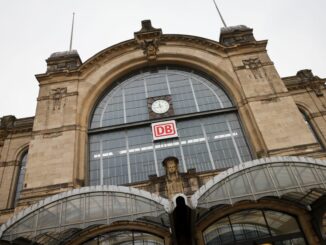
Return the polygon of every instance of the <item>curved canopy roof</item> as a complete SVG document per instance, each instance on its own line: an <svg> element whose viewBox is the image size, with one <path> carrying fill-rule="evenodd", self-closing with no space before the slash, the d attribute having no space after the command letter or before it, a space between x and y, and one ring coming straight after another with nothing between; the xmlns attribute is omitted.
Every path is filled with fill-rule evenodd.
<svg viewBox="0 0 326 245"><path fill-rule="evenodd" d="M0 238L9 241L18 241L23 240L40 244L59 244L70 239L82 231L98 226L111 224L116 221L139 221L148 222L165 228L170 226L168 213L173 211L174 205L166 199L144 191L129 187L113 186L93 186L74 190L56 195L45 199L15 215L0 227ZM264 197L272 196L287 199L305 206L308 206L326 193L326 161L300 157L273 157L260 159L244 163L229 169L221 173L199 189L191 198L190 206L200 212L221 204L227 204L231 205L242 200L257 200Z"/></svg>
<svg viewBox="0 0 326 245"><path fill-rule="evenodd" d="M19 213L13 217L0 228L0 236L2 239L12 241L21 239L29 241L37 242L37 244L58 244L82 230L90 227L96 225L110 224L116 221L132 221L141 220L145 222L150 222L165 227L169 226L168 216L169 206L169 202L165 199L141 190L128 187L114 186L95 186L93 187L87 187L59 194L45 199Z"/></svg>
<svg viewBox="0 0 326 245"><path fill-rule="evenodd" d="M241 164L225 171L215 177L205 185L200 188L191 198L193 207L209 208L221 204L231 204L244 200L257 200L263 197L272 196L288 199L306 206L310 204L326 193L326 161L302 157L270 157L272 158L259 159Z"/></svg>

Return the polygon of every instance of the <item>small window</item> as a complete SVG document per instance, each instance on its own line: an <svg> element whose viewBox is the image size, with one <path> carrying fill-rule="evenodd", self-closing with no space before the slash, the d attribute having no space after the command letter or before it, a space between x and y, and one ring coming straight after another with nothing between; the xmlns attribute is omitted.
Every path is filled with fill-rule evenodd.
<svg viewBox="0 0 326 245"><path fill-rule="evenodd" d="M322 146L323 146L319 137L318 136L318 135L311 122L310 119L305 112L300 109L299 109L304 120L307 126L311 132L317 142Z"/></svg>
<svg viewBox="0 0 326 245"><path fill-rule="evenodd" d="M20 196L20 194L23 188L25 176L26 171L26 167L27 161L28 151L27 151L23 153L21 159L20 158L19 169L19 174L17 182L15 196L14 202L14 206L15 208L17 204Z"/></svg>

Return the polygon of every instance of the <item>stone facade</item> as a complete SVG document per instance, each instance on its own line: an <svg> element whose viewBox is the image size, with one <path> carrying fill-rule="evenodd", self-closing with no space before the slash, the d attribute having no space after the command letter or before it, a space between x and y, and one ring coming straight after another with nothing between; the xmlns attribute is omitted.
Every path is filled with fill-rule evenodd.
<svg viewBox="0 0 326 245"><path fill-rule="evenodd" d="M310 70L301 70L294 76L281 78L266 51L267 40L259 41L255 40L252 29L242 26L223 28L219 42L193 36L163 34L161 29L152 28L150 22L145 21L141 30L135 33L135 38L118 44L101 51L83 63L76 51L54 53L47 60L47 71L36 76L40 86L35 117L18 119L13 116L1 117L0 134L0 224L5 222L15 212L49 196L85 186L88 182L88 132L89 122L94 106L105 90L111 86L115 80L142 67L164 64L174 64L192 68L203 72L216 79L230 96L236 106L247 139L253 154L254 158L277 156L306 156L323 159L326 155L326 103L325 80L314 75ZM190 196L209 180L223 170L199 173L194 170L179 174L175 169L172 175L160 176L150 176L148 181L128 185L172 199L175 194L180 192ZM23 188L16 208L13 202L18 175L20 157L28 148L28 163ZM316 137L306 123L301 112L306 115ZM211 221L200 222L200 228L204 226ZM259 201L256 206L263 205L264 201ZM271 201L270 206L280 205ZM213 214L212 220L221 214ZM302 217L307 218L303 212Z"/></svg>

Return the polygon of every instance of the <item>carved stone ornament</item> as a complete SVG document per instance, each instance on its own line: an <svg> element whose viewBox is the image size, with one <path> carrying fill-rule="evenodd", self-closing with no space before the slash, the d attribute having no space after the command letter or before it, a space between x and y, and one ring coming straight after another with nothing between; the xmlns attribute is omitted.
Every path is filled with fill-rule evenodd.
<svg viewBox="0 0 326 245"><path fill-rule="evenodd" d="M149 20L143 20L142 23L142 27L140 31L134 33L134 36L136 40L140 46L141 49L143 49L143 52L146 56L149 61L151 60L155 60L157 58L157 54L159 50L160 39L162 34L162 30L152 27L151 21Z"/></svg>
<svg viewBox="0 0 326 245"><path fill-rule="evenodd" d="M1 118L0 119L0 146L1 148L4 144L4 141L9 134L10 128L11 130L14 126L15 120L16 122L16 117L11 115L7 116L5 116Z"/></svg>
<svg viewBox="0 0 326 245"><path fill-rule="evenodd" d="M175 157L168 157L164 159L162 163L165 169L166 173L166 184L167 194L170 199L176 194L179 193L184 193L183 181L179 174L179 171L178 166L179 162L177 158Z"/></svg>
<svg viewBox="0 0 326 245"><path fill-rule="evenodd" d="M55 110L60 110L63 105L64 107L64 103L62 103L62 99L66 96L67 92L67 88L65 86L64 88L60 88L52 89L50 92L50 98L51 98L53 102L53 106L52 109Z"/></svg>
<svg viewBox="0 0 326 245"><path fill-rule="evenodd" d="M243 62L245 69L250 69L252 73L255 78L256 79L260 78L264 78L264 74L262 70L261 71L262 65L261 61L257 58L249 58L251 59L243 60Z"/></svg>
<svg viewBox="0 0 326 245"><path fill-rule="evenodd" d="M323 92L321 90L321 85L317 78L314 76L311 70L305 69L306 70L301 70L297 72L297 77L299 77L302 83L306 83L308 86L309 87L315 92L316 96L323 96Z"/></svg>

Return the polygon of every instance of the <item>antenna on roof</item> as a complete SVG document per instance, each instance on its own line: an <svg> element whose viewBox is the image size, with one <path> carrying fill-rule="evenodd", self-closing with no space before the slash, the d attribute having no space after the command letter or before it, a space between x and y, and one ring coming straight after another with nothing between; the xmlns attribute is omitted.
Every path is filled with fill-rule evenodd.
<svg viewBox="0 0 326 245"><path fill-rule="evenodd" d="M213 0L215 6L217 10L222 22L224 26L224 27L228 27L227 26L220 11L215 1L216 0Z"/></svg>
<svg viewBox="0 0 326 245"><path fill-rule="evenodd" d="M70 52L72 49L72 44L73 36L74 22L75 13L73 12L72 24L71 31L70 43L69 50Z"/></svg>

